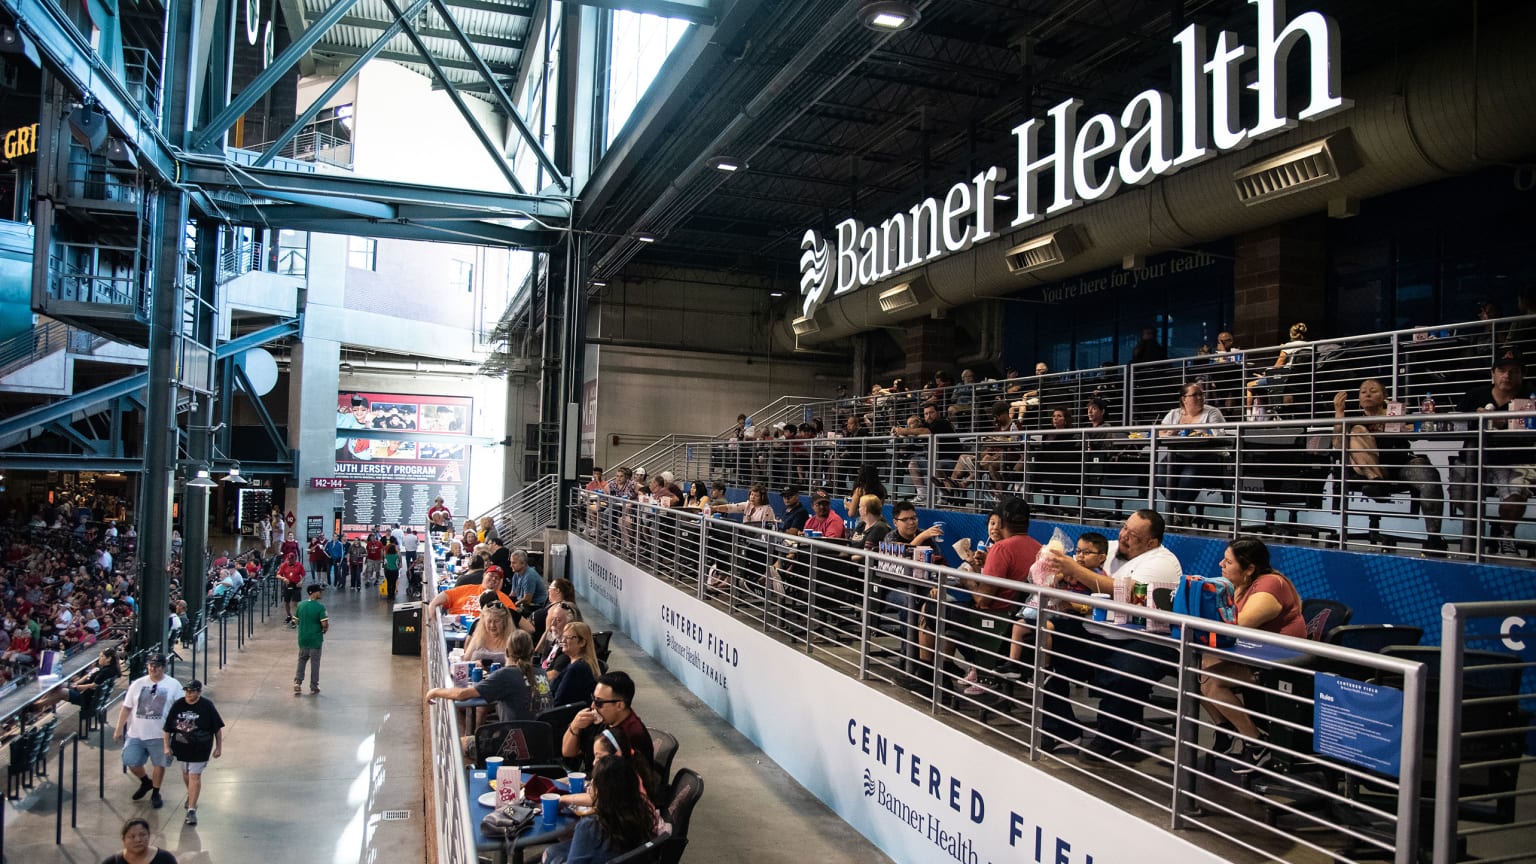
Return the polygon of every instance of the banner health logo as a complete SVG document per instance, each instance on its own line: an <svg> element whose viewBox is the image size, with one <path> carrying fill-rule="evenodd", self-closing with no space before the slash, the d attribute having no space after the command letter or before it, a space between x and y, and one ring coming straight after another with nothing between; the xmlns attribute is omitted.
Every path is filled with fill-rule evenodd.
<svg viewBox="0 0 1536 864"><path fill-rule="evenodd" d="M723 638L708 630L701 623L664 604L661 608L662 623L668 628L666 634L666 648L678 655L687 663L702 672L723 689L728 689L728 678L725 667L736 668L739 664L739 650Z"/></svg>
<svg viewBox="0 0 1536 864"><path fill-rule="evenodd" d="M831 273L828 243L813 229L808 229L803 236L801 243L803 252L800 263L801 273L800 290L805 299L803 305L803 314L809 317L824 300L831 285Z"/></svg>
<svg viewBox="0 0 1536 864"><path fill-rule="evenodd" d="M587 564L587 572L592 579L590 586L596 594L615 606L619 603L614 591L623 591L623 583L622 576L613 572L595 561L589 560Z"/></svg>
<svg viewBox="0 0 1536 864"><path fill-rule="evenodd" d="M988 822L986 802L981 792L933 761L931 753L919 753L850 716L846 728L847 743L877 764L863 770L862 787L865 797L872 798L879 807L955 859L966 864L983 864L976 847L976 838L994 831L1005 834L1008 847L1032 849L1034 855L1027 860L1041 864L1094 864L1095 856L1080 850L1074 855L1071 841L1047 832L1045 825L1030 822L1017 811L1009 811L1006 826ZM948 823L926 808L947 809L956 814ZM899 792L914 796L916 802L900 797ZM890 785L878 775L890 772Z"/></svg>

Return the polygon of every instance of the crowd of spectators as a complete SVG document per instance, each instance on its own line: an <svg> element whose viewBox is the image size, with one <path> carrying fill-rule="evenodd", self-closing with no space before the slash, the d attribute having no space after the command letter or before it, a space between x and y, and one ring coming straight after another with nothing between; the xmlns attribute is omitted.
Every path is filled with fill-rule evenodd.
<svg viewBox="0 0 1536 864"><path fill-rule="evenodd" d="M137 537L131 524L92 521L86 510L63 505L39 510L24 520L14 518L0 526L0 548L6 550L0 564L0 676L7 680L36 667L44 651L75 652L94 643L110 630L127 628L135 612L134 558Z"/></svg>

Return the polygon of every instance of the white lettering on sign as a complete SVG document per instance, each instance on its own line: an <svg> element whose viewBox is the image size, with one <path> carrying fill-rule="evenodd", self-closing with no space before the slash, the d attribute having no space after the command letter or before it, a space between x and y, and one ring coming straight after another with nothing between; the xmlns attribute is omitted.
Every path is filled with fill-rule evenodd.
<svg viewBox="0 0 1536 864"><path fill-rule="evenodd" d="M274 56L275 40L274 26L277 9L275 1L271 7L271 16L264 23L261 19L260 8L260 0L245 0L244 6L245 26L245 34L248 44L253 47L260 46L262 57L262 69L269 67Z"/></svg>
<svg viewBox="0 0 1536 864"><path fill-rule="evenodd" d="M1172 94L1150 89L1135 95L1118 113L1098 113L1079 121L1082 99L1067 99L1015 127L1019 189L1017 209L1008 227L1016 230L1080 206L1112 197L1125 185L1135 186L1297 126L1298 121L1319 119L1351 106L1341 95L1340 34L1335 20L1318 11L1309 11L1287 20L1284 0L1248 0L1256 9L1257 46L1248 46L1232 31L1219 31L1211 43L1203 26L1190 24L1171 39L1178 56L1178 120ZM1005 168L994 166L868 228L854 217L835 224L831 239L810 228L803 234L801 265L802 314L809 317L825 300L877 283L942 256L955 254L996 236L995 187L1009 176ZM1307 51L1307 102L1294 118L1287 115L1287 63L1295 50ZM1258 111L1253 127L1243 126L1240 108L1245 66L1253 68Z"/></svg>

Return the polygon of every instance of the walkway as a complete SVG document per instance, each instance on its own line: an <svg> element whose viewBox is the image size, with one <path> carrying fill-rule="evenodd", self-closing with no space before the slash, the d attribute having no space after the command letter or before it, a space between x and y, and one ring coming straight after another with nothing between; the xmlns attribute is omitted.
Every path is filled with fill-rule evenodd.
<svg viewBox="0 0 1536 864"><path fill-rule="evenodd" d="M208 768L196 828L183 825L185 797L179 772L167 775L163 810L129 799L136 785L123 771L109 731L105 799L97 798L98 751L94 742L80 747L82 788L78 828L69 828L66 798L64 844L53 845L56 755L47 781L4 809L6 861L15 864L92 864L119 850L118 832L125 819L144 815L155 829L154 843L173 852L182 864L236 864L264 860L288 860L310 864L362 864L425 861L422 760L421 667L419 658L390 655L388 615L376 593L328 592L330 624L320 696L291 694L295 642L279 616L259 623L243 652L235 652L230 630L231 663L208 676L205 696L218 706L227 723L225 756ZM693 818L685 861L745 860L760 864L797 864L804 861L861 863L890 861L622 635L614 635L610 666L630 672L638 682L637 711L649 725L672 732L682 742L673 768L691 767L705 778L706 792ZM409 811L407 820L383 821L384 811ZM608 629L608 622L592 616L594 630Z"/></svg>

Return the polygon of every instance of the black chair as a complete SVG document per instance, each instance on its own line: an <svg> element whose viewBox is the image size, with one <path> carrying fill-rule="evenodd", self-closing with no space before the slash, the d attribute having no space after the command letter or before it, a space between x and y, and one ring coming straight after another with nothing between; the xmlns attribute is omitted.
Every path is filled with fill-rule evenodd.
<svg viewBox="0 0 1536 864"><path fill-rule="evenodd" d="M648 730L653 742L653 759L661 789L669 791L671 782L671 767L678 749L678 741L672 734L662 730L652 728Z"/></svg>
<svg viewBox="0 0 1536 864"><path fill-rule="evenodd" d="M672 833L664 832L636 848L609 860L609 864L655 864L661 860L672 840Z"/></svg>
<svg viewBox="0 0 1536 864"><path fill-rule="evenodd" d="M610 655L610 645L613 634L612 631L603 631L593 634L593 646L600 664L606 666Z"/></svg>
<svg viewBox="0 0 1536 864"><path fill-rule="evenodd" d="M679 770L672 785L671 794L664 808L664 816L671 826L671 837L660 858L661 864L678 864L687 844L689 823L692 812L704 790L703 778L692 770L685 768Z"/></svg>
<svg viewBox="0 0 1536 864"><path fill-rule="evenodd" d="M1302 615L1307 625L1308 637L1317 641L1328 641L1328 637L1336 628L1348 625L1353 613L1352 607L1339 601L1327 599L1314 598L1302 600Z"/></svg>
<svg viewBox="0 0 1536 864"><path fill-rule="evenodd" d="M546 710L537 715L536 720L545 723L550 727L552 735L555 741L560 741L575 715L584 708L588 707L588 703L568 703L563 705L553 707Z"/></svg>
<svg viewBox="0 0 1536 864"><path fill-rule="evenodd" d="M488 756L502 756L508 765L516 765L531 773L563 776L564 772L549 724L539 721L505 721L481 725L475 732L475 754L477 767L483 767Z"/></svg>

